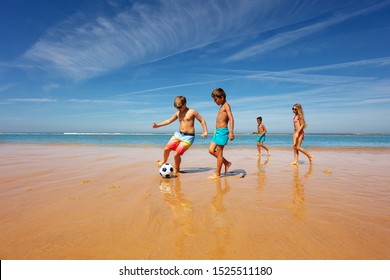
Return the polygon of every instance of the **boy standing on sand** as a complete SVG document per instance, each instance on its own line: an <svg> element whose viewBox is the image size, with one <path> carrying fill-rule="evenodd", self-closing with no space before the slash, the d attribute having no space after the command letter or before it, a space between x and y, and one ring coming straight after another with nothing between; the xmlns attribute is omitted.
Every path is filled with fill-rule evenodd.
<svg viewBox="0 0 390 280"><path fill-rule="evenodd" d="M181 157L185 151L189 149L193 142L195 138L195 133L194 122L196 118L201 124L204 132L200 137L205 138L208 134L206 122L202 117L196 110L188 108L186 105L186 98L183 96L177 96L174 100L174 106L178 111L174 114L168 119L158 124L153 123L152 127L156 128L167 125L173 122L178 119L180 123L179 127L179 131L175 132L171 139L169 140L164 149L163 160L157 162L158 167L167 162L170 152L170 151L174 151L174 159L175 163L174 172L176 175L180 171Z"/></svg>
<svg viewBox="0 0 390 280"><path fill-rule="evenodd" d="M263 123L262 122L262 118L260 115L257 119L258 127L257 132L253 132L253 134L258 134L257 137L257 142L258 156L261 156L261 148L264 148L267 152L268 155L270 155L270 151L264 144L266 134L267 130Z"/></svg>
<svg viewBox="0 0 390 280"><path fill-rule="evenodd" d="M226 94L223 89L217 87L211 94L211 96L214 100L217 105L220 106L216 120L216 129L211 143L209 147L209 153L217 158L217 166L216 171L214 175L208 178L213 179L220 178L222 165L226 166L225 167L225 174L227 173L232 163L228 161L223 157L223 153L224 147L227 144L228 140L234 140L234 119L232 114L230 105L226 101ZM230 130L227 128L230 122Z"/></svg>

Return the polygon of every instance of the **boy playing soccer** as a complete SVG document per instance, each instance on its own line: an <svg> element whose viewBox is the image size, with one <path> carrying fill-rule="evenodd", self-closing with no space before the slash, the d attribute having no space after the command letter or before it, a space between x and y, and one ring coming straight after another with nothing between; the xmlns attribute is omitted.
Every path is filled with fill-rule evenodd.
<svg viewBox="0 0 390 280"><path fill-rule="evenodd" d="M180 123L179 127L179 131L175 132L171 139L169 140L164 149L163 160L157 162L158 167L167 162L170 152L170 151L174 151L174 159L175 163L174 170L174 174L180 172L181 157L185 151L189 149L195 139L195 135L194 120L197 119L201 123L204 133L200 136L204 138L208 135L206 121L202 117L196 110L188 108L186 105L186 98L183 96L177 96L174 101L174 106L178 111L174 114L168 119L158 124L154 123L152 127L156 128L167 125L173 122L178 119Z"/></svg>

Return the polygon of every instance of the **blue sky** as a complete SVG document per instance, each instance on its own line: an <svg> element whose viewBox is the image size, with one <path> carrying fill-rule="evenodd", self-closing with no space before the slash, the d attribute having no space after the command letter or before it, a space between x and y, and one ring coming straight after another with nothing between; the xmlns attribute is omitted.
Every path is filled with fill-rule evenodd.
<svg viewBox="0 0 390 280"><path fill-rule="evenodd" d="M211 90L218 87L225 89L236 123L236 132L250 132L256 130L256 116L262 116L269 133L292 132L292 104L301 103L304 109L309 133L390 133L390 1L368 0L361 1L320 0L295 1L261 0L138 1L90 0L1 0L0 11L0 132L171 132L177 129L178 123L154 130L151 123L167 119L174 113L173 100L176 95L186 95L188 107L195 108L206 120L211 133L214 129L217 106L210 97ZM201 133L201 126L197 124L197 132Z"/></svg>

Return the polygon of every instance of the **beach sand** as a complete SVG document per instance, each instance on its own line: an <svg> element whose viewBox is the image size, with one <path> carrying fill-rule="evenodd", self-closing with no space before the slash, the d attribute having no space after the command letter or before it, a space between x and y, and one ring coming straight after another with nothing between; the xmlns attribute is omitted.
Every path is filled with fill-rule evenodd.
<svg viewBox="0 0 390 280"><path fill-rule="evenodd" d="M324 148L308 149L314 156L314 164L310 166L308 160L302 154L299 166L290 166L294 153L288 148L271 148L271 155L258 157L256 148L236 148L230 143L225 150L225 156L232 161L231 171L245 171L246 177L230 176L213 181L207 178L215 172L216 160L208 154L207 148L193 147L183 156L182 169L188 172L172 179L161 179L155 164L162 156L162 148L148 147L34 144L4 144L0 145L0 259L9 260L52 259L56 260L105 259L123 260L174 259L184 260L245 259L297 260L338 259L390 259L390 149L386 148Z"/></svg>

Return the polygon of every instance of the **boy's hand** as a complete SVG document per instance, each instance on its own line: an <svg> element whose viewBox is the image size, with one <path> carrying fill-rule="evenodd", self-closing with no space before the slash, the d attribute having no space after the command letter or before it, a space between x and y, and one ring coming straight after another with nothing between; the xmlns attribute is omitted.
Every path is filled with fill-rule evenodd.
<svg viewBox="0 0 390 280"><path fill-rule="evenodd" d="M158 128L158 125L155 123L153 123L152 127L154 128Z"/></svg>
<svg viewBox="0 0 390 280"><path fill-rule="evenodd" d="M201 136L201 138L206 138L208 134L208 132L204 132Z"/></svg>
<svg viewBox="0 0 390 280"><path fill-rule="evenodd" d="M234 138L234 134L231 130L229 133L229 139L230 141L234 140L235 136Z"/></svg>

